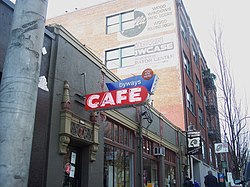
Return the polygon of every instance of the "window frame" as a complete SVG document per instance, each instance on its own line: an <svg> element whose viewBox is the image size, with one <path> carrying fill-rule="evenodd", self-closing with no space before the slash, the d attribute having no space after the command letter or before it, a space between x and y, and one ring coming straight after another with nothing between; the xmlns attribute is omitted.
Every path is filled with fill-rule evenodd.
<svg viewBox="0 0 250 187"><path fill-rule="evenodd" d="M199 65L199 54L197 48L195 44L192 44L192 54L193 56L194 62L198 68Z"/></svg>
<svg viewBox="0 0 250 187"><path fill-rule="evenodd" d="M116 48L105 51L105 65L106 65L108 69L116 69L124 67L127 67L135 65L135 56L134 45L127 45L129 46L119 47L121 48ZM108 55L116 50L118 55L116 58L112 58L108 59ZM123 52L128 48L132 48L132 50L133 52L129 54ZM127 64L126 66L125 60L131 59L132 57L132 64ZM109 63L114 62L116 61L117 64L114 66L110 66Z"/></svg>
<svg viewBox="0 0 250 187"><path fill-rule="evenodd" d="M197 93L201 96L202 96L201 93L202 95L201 83L197 75L195 75L196 79L196 87Z"/></svg>
<svg viewBox="0 0 250 187"><path fill-rule="evenodd" d="M192 81L192 75L191 77L192 73L191 68L191 63L187 56L185 52L183 50L183 62L184 68L187 74L190 78Z"/></svg>
<svg viewBox="0 0 250 187"><path fill-rule="evenodd" d="M187 26L182 18L180 18L180 31L182 36L184 40L187 44L189 43L188 32L188 27Z"/></svg>
<svg viewBox="0 0 250 187"><path fill-rule="evenodd" d="M187 108L193 113L195 113L194 106L194 99L192 93L188 90L190 89L186 88L186 100Z"/></svg>
<svg viewBox="0 0 250 187"><path fill-rule="evenodd" d="M198 108L198 117L200 125L202 125L203 127L204 123L204 117L202 109L199 107Z"/></svg>
<svg viewBox="0 0 250 187"><path fill-rule="evenodd" d="M133 27L130 27L133 28L134 28L134 23L135 19L134 14L134 10L129 10L131 11L127 11L111 15L107 16L106 19L106 34L110 34L119 32L129 29L131 29L123 26L131 22L133 26ZM133 14L133 18L127 19L123 19L127 14L131 14L131 13ZM111 23L109 23L109 19L110 20L115 17L117 17L117 22ZM113 26L117 26L115 30L114 31L110 30L111 26L112 28Z"/></svg>

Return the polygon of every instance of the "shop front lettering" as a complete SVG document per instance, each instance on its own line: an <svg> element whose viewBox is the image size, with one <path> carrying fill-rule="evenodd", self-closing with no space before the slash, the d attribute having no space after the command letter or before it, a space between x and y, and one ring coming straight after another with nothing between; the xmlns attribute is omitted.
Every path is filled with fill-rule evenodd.
<svg viewBox="0 0 250 187"><path fill-rule="evenodd" d="M135 105L142 104L147 101L148 96L148 92L146 88L142 86L138 86L138 87L129 88L127 89L115 90L108 92L103 92L91 94L86 95L85 109L88 110L92 110L109 109L119 107L126 107L131 105Z"/></svg>

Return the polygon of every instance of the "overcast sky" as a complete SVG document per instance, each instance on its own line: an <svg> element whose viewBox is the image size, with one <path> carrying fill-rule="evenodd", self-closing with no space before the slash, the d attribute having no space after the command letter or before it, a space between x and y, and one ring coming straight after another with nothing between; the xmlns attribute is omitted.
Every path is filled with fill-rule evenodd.
<svg viewBox="0 0 250 187"><path fill-rule="evenodd" d="M249 4L250 4L248 0L240 0L236 1L230 0L183 0L187 11L189 15L195 32L207 62L213 71L215 71L215 59L212 50L212 34L214 21L220 22L224 35L224 39L225 49L231 62L231 67L235 80L237 91L241 98L247 97L249 104L250 102L250 71L249 73L250 65L248 54L250 54L249 50L250 38L250 21L248 20L250 17ZM109 0L49 0L47 19L48 18L67 13L64 11L70 12L78 10L84 7L91 6Z"/></svg>
<svg viewBox="0 0 250 187"><path fill-rule="evenodd" d="M243 98L247 98L250 113L250 68L250 61L248 56L249 52L250 36L250 24L249 20L250 16L249 5L249 0L241 0L237 1L229 0L189 0L184 2L189 15L196 34L201 46L203 53L207 60L210 67L215 70L215 57L212 51L212 38L213 26L215 22L219 23L222 29L224 38L223 40L224 44L224 48L227 53L227 57L230 61L232 73L234 77L238 96L243 101L247 101Z"/></svg>

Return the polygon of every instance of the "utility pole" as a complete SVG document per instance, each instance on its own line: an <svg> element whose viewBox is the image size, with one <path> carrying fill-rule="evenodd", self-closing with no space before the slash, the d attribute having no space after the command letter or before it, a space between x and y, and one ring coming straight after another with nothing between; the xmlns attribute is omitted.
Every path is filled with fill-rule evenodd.
<svg viewBox="0 0 250 187"><path fill-rule="evenodd" d="M33 134L38 86L41 60L41 53L43 42L46 16L48 0L17 0L15 7L9 43L5 60L0 91L0 187L26 187L28 182L29 169Z"/></svg>
<svg viewBox="0 0 250 187"><path fill-rule="evenodd" d="M138 146L137 149L138 147L138 169L139 175L137 184L139 187L143 187L144 183L143 185L143 137L142 126L143 128L142 121L143 123L142 116L142 107L138 107L137 110L138 115L139 119L138 127L139 129Z"/></svg>

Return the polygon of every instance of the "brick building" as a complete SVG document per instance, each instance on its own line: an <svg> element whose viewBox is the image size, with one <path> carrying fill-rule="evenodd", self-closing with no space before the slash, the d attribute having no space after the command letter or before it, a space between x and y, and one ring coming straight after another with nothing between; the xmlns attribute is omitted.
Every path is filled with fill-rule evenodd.
<svg viewBox="0 0 250 187"><path fill-rule="evenodd" d="M211 73L201 50L189 17L181 0L137 0L133 1L127 0L112 0L101 4L73 12L47 20L47 24L56 23L62 25L81 41L84 45L95 53L104 62L108 69L112 71L120 78L128 77L140 74L146 68L151 68L159 77L159 79L152 104L158 110L169 120L176 126L180 128L184 131L199 131L201 134L202 153L195 156L191 156L190 163L190 175L194 178L203 181L203 177L208 169L220 169L219 158L215 153L214 148L214 142L220 142L220 128L218 118L218 112L216 92L214 81L215 76Z"/></svg>
<svg viewBox="0 0 250 187"><path fill-rule="evenodd" d="M158 111L149 105L138 107L132 107L96 112L84 110L84 95L108 90L103 83L119 81L118 77L109 70L100 59L63 27L58 25L52 25L45 28L43 45L47 52L42 56L38 94L29 175L29 187L60 187L65 186L78 187L82 186L87 187L127 186L131 187L146 186L181 186L187 163L185 152L185 137L183 132ZM10 36L14 5L9 0L1 0L0 5L0 26L0 74L4 68L4 61ZM20 128L21 124L17 120L15 128ZM23 34L28 37L29 31Z"/></svg>

